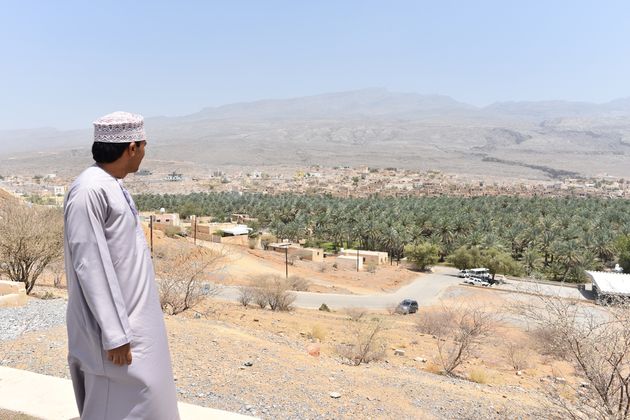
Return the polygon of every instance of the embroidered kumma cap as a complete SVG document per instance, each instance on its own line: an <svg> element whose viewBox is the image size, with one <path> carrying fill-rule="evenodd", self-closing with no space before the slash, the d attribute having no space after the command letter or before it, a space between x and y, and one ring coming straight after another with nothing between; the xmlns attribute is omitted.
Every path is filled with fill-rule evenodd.
<svg viewBox="0 0 630 420"><path fill-rule="evenodd" d="M93 122L94 128L94 142L109 143L128 143L146 140L146 135L144 129L144 120L141 115L124 112L114 112L100 118Z"/></svg>

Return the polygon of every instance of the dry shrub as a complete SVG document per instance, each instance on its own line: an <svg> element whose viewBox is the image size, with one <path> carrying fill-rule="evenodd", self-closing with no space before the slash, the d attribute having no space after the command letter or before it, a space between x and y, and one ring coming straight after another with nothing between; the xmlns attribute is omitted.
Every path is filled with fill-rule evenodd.
<svg viewBox="0 0 630 420"><path fill-rule="evenodd" d="M345 308L344 311L350 321L356 322L359 321L365 317L368 311L362 308Z"/></svg>
<svg viewBox="0 0 630 420"><path fill-rule="evenodd" d="M417 330L423 334L426 334L438 337L444 337L451 327L453 321L450 317L451 313L443 310L436 311L425 311L419 312L416 321Z"/></svg>
<svg viewBox="0 0 630 420"><path fill-rule="evenodd" d="M181 233L181 228L176 226L167 226L164 228L164 232L167 237L172 238L176 238L174 237Z"/></svg>
<svg viewBox="0 0 630 420"><path fill-rule="evenodd" d="M551 353L572 363L577 373L582 376L585 386L576 387L568 383L549 383L547 387L547 396L554 406L561 409L564 415L576 419L630 419L630 327L630 305L627 300L615 300L612 306L604 309L575 303L556 296L547 296L538 294L535 303L519 304L518 310L538 327L540 344Z"/></svg>
<svg viewBox="0 0 630 420"><path fill-rule="evenodd" d="M309 338L312 339L320 341L318 342L323 342L327 335L327 333L326 329L322 326L318 324L314 325L313 325L309 334Z"/></svg>
<svg viewBox="0 0 630 420"><path fill-rule="evenodd" d="M507 342L506 347L506 355L509 362L512 367L515 371L518 371L526 369L529 367L528 353L528 348L521 343Z"/></svg>
<svg viewBox="0 0 630 420"><path fill-rule="evenodd" d="M295 294L291 293L291 283L285 279L272 275L265 275L256 277L252 281L252 287L254 291L254 295L253 299L256 304L262 308L264 308L268 305L272 311L288 311L292 309L291 305L296 299Z"/></svg>
<svg viewBox="0 0 630 420"><path fill-rule="evenodd" d="M327 266L325 262L322 262L317 265L317 270L321 273L323 273L327 271Z"/></svg>
<svg viewBox="0 0 630 420"><path fill-rule="evenodd" d="M207 276L211 273L221 269L226 257L226 253L194 246L186 243L182 243L175 246L164 246L156 247L154 259L156 274L159 285L160 303L164 312L174 315L195 307L206 297L216 295L220 291L219 287L206 281Z"/></svg>
<svg viewBox="0 0 630 420"><path fill-rule="evenodd" d="M298 276L289 276L288 281L288 285L291 290L296 291L308 291L309 288L311 284L312 283L308 280Z"/></svg>
<svg viewBox="0 0 630 420"><path fill-rule="evenodd" d="M430 332L439 339L436 342L440 362L445 374L452 376L456 368L473 357L479 345L483 339L490 335L494 328L496 320L495 314L486 311L481 307L461 306L452 307L443 305L441 310L433 315L427 315L419 321L419 328Z"/></svg>
<svg viewBox="0 0 630 420"><path fill-rule="evenodd" d="M255 296L256 291L253 287L249 286L242 286L240 287L239 288L239 292L238 301L245 307L246 307L251 303Z"/></svg>
<svg viewBox="0 0 630 420"><path fill-rule="evenodd" d="M374 319L355 322L350 321L348 324L348 331L350 338L349 342L337 346L337 352L341 357L343 362L352 365L357 366L363 363L369 363L373 361L380 360L385 354L386 348L386 344L383 337L383 332L387 329L384 321L379 318L372 318Z"/></svg>
<svg viewBox="0 0 630 420"><path fill-rule="evenodd" d="M442 374L442 370L440 366L432 362L429 362L425 364L424 370L430 373L437 374Z"/></svg>
<svg viewBox="0 0 630 420"><path fill-rule="evenodd" d="M252 287L253 293L253 299L254 303L262 309L266 308L268 304L268 301L266 293L261 289L257 287Z"/></svg>
<svg viewBox="0 0 630 420"><path fill-rule="evenodd" d="M475 382L480 384L484 384L488 383L488 376L485 370L483 369L478 368L476 369L472 369L469 374L468 376L470 381Z"/></svg>
<svg viewBox="0 0 630 420"><path fill-rule="evenodd" d="M371 262L367 264L366 271L372 274L376 273L377 269L377 265L375 263Z"/></svg>

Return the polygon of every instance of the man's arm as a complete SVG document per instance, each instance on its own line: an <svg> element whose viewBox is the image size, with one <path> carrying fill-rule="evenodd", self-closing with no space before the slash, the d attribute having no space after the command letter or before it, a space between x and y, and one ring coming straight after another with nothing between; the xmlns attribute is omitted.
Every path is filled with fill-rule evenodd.
<svg viewBox="0 0 630 420"><path fill-rule="evenodd" d="M126 354L124 347L129 345L132 334L124 301L108 248L103 228L105 221L106 207L105 198L101 193L88 189L82 189L69 196L65 211L65 229L70 252L69 258L76 273L85 299L101 330L101 338L103 350L113 351L113 355ZM112 361L120 361L121 357L112 357Z"/></svg>

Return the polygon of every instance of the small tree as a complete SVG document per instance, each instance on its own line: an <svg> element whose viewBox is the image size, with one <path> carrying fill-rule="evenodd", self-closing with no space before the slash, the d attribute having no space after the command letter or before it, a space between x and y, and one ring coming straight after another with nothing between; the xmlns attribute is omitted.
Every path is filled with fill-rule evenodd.
<svg viewBox="0 0 630 420"><path fill-rule="evenodd" d="M10 280L24 283L27 294L31 292L37 280L47 266L61 257L63 250L63 218L61 212L57 209L52 209L35 206L29 207L12 201L4 202L0 211L0 273L6 275Z"/></svg>
<svg viewBox="0 0 630 420"><path fill-rule="evenodd" d="M416 268L420 270L426 270L428 267L437 263L439 259L439 249L437 245L426 242L424 242L417 244L413 244L405 246L404 251L405 255L410 262L413 263Z"/></svg>
<svg viewBox="0 0 630 420"><path fill-rule="evenodd" d="M615 242L615 249L618 254L618 263L623 269L624 273L630 273L630 235L623 235L618 238Z"/></svg>
<svg viewBox="0 0 630 420"><path fill-rule="evenodd" d="M489 248L482 253L481 264L488 268L493 280L494 280L496 274L501 273L513 275L519 275L521 271L520 267L509 253L500 250L496 248Z"/></svg>
<svg viewBox="0 0 630 420"><path fill-rule="evenodd" d="M174 315L195 307L206 297L215 295L220 291L219 287L207 282L207 276L212 272L220 270L226 257L224 253L204 248L197 247L187 244L178 244L178 246L162 246L156 248L155 257L155 268L159 283L160 299L161 306L165 312Z"/></svg>
<svg viewBox="0 0 630 420"><path fill-rule="evenodd" d="M551 402L562 410L570 419L630 419L630 327L630 304L626 301L617 301L605 311L596 311L592 308L574 303L556 296L537 294L535 303L517 305L518 312L533 322L541 333L536 335L545 351L572 363L579 374L584 378L585 386L575 387L568 384L548 384L547 394Z"/></svg>
<svg viewBox="0 0 630 420"><path fill-rule="evenodd" d="M481 253L478 247L475 246L471 247L463 246L458 248L455 252L447 257L447 262L460 270L478 267L482 265L481 262Z"/></svg>
<svg viewBox="0 0 630 420"><path fill-rule="evenodd" d="M417 325L421 331L435 335L437 339L436 343L441 365L447 375L453 375L454 370L474 356L476 350L481 341L493 331L496 318L495 314L486 311L482 308L467 306L452 307L444 305L439 313L434 313L430 316L421 317ZM431 321L435 321L434 325Z"/></svg>

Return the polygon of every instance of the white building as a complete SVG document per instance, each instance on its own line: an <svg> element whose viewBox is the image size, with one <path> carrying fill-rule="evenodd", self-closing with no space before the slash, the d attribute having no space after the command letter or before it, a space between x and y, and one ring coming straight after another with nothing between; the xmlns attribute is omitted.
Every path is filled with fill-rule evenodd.
<svg viewBox="0 0 630 420"><path fill-rule="evenodd" d="M625 274L612 272L586 271L587 275L591 278L594 292L598 303L606 303L615 298L620 297L630 297L630 274Z"/></svg>

